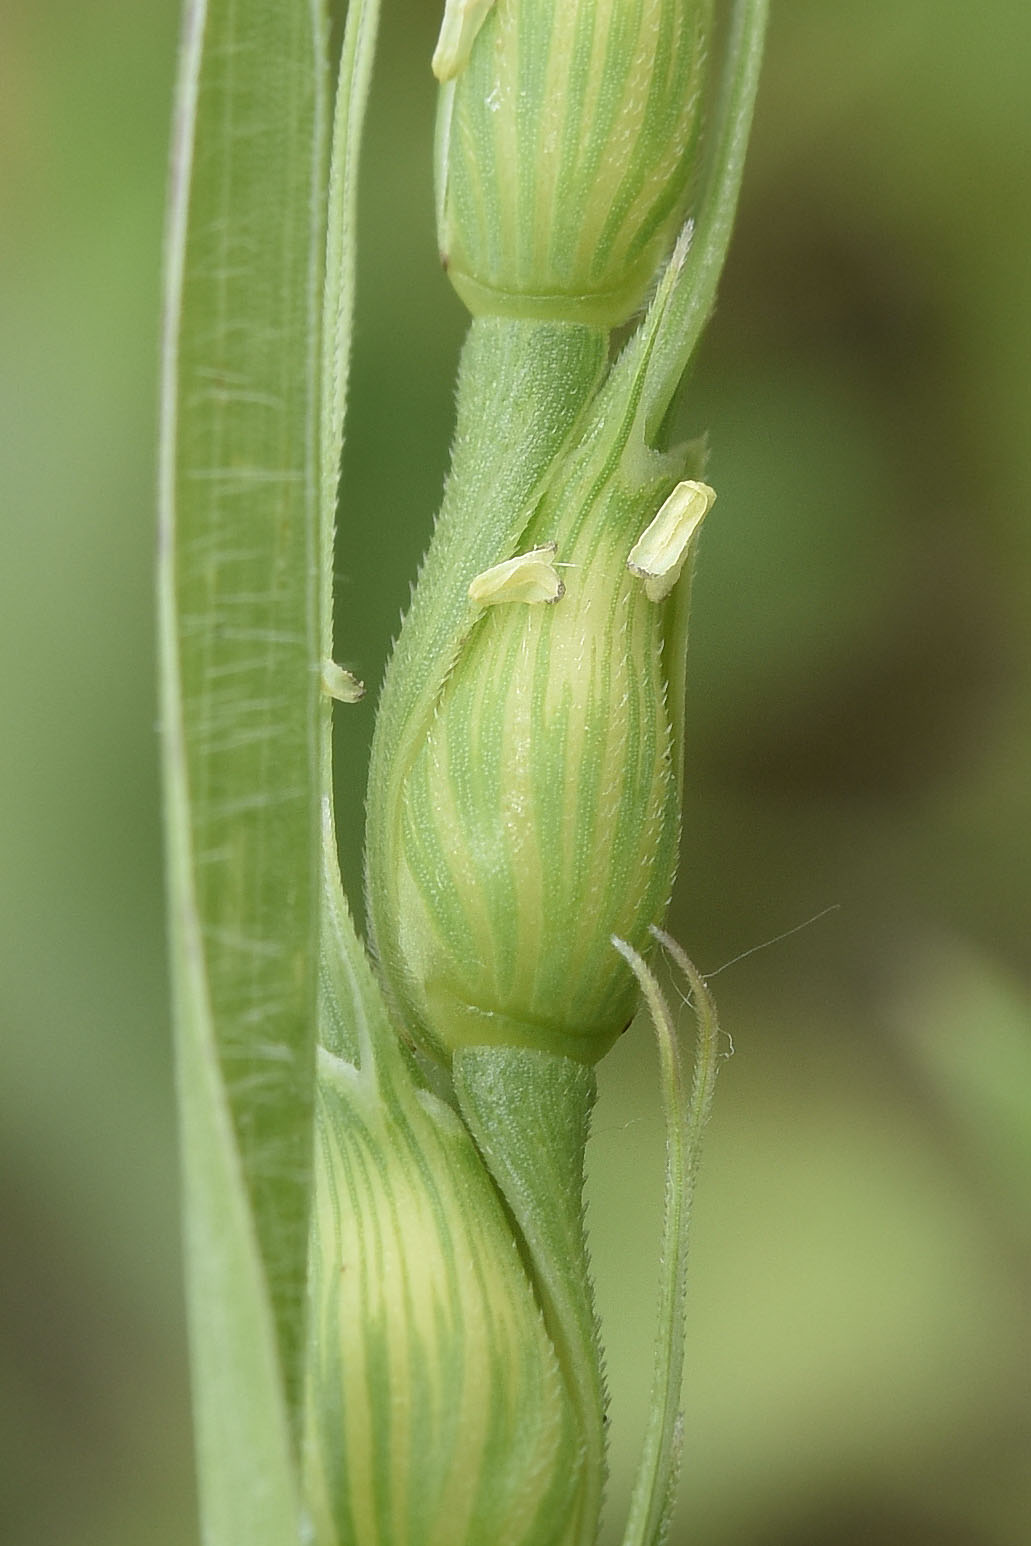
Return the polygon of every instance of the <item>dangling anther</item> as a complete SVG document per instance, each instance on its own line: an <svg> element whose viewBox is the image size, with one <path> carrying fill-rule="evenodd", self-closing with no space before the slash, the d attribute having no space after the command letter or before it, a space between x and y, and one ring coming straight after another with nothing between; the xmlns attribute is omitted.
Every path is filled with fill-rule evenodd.
<svg viewBox="0 0 1031 1546"><path fill-rule="evenodd" d="M324 660L321 669L321 683L323 691L334 700L346 703L356 703L364 697L365 685L355 676L332 660Z"/></svg>
<svg viewBox="0 0 1031 1546"><path fill-rule="evenodd" d="M687 479L676 486L632 549L627 560L629 570L644 580L646 594L654 603L663 600L673 588L679 578L700 525L716 499L716 492L708 484Z"/></svg>
<svg viewBox="0 0 1031 1546"><path fill-rule="evenodd" d="M475 576L468 586L469 599L481 607L510 602L519 602L527 604L554 603L563 596L565 588L552 559L557 547L555 543L549 543L493 566Z"/></svg>

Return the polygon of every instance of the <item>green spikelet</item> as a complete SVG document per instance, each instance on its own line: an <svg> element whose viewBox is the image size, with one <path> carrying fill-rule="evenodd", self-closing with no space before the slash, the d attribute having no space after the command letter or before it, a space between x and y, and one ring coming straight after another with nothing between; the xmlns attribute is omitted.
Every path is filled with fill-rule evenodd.
<svg viewBox="0 0 1031 1546"><path fill-rule="evenodd" d="M511 1230L466 1129L447 1106L398 1078L388 1091L328 1053L321 1053L317 1107L315 1215L313 1220L305 1475L311 1541L320 1546L562 1546L575 1539L583 1458L574 1409Z"/></svg>
<svg viewBox="0 0 1031 1546"><path fill-rule="evenodd" d="M442 81L437 136L438 240L451 280L474 315L488 313L618 325L639 305L685 214L699 115L699 101L712 13L711 0L598 0L588 5L553 0L449 1L434 66Z"/></svg>

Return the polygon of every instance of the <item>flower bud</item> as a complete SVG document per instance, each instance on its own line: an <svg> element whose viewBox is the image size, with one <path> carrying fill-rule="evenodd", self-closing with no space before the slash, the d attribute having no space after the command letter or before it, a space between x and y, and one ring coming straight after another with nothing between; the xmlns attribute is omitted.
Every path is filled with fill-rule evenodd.
<svg viewBox="0 0 1031 1546"><path fill-rule="evenodd" d="M307 1398L304 1463L309 1539L317 1546L393 1541L408 1546L567 1546L575 1537L583 1466L571 1402L513 1235L468 1133L454 1114L434 1097L406 1086L383 1100L375 1083L323 1052L318 1087Z"/></svg>
<svg viewBox="0 0 1031 1546"><path fill-rule="evenodd" d="M577 320L613 327L637 308L686 211L713 0L568 0L449 0L433 66L442 84L437 133L438 237L443 260L459 295L474 314Z"/></svg>
<svg viewBox="0 0 1031 1546"><path fill-rule="evenodd" d="M565 591L554 603L502 600L483 609L442 693L432 726L405 780L400 812L397 957L405 962L404 1003L439 1057L462 1045L490 1042L535 1046L590 1062L602 1055L632 1016L636 987L609 943L613 934L646 947L647 930L664 915L670 896L679 840L679 792L669 690L668 628L672 609L651 595L654 583L626 562L642 523L626 491L612 486L589 508L574 505L553 532Z"/></svg>

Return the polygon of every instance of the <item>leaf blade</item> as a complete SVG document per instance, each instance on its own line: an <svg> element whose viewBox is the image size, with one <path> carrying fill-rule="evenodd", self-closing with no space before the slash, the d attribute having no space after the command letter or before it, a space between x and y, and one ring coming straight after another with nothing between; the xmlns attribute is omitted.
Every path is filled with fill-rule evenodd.
<svg viewBox="0 0 1031 1546"><path fill-rule="evenodd" d="M297 1519L289 1436L299 1420L312 1131L318 862L317 768L316 415L325 105L322 0L264 0L242 8L230 0L195 0L186 8L171 175L162 378L158 587L166 825L190 1307L205 1539L220 1546L295 1539Z"/></svg>

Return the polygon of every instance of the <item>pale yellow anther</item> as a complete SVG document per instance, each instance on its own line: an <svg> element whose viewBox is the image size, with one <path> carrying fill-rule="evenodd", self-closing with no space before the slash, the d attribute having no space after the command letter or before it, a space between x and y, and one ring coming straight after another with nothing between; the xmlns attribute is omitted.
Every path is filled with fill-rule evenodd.
<svg viewBox="0 0 1031 1546"><path fill-rule="evenodd" d="M556 545L551 543L499 563L478 574L469 584L468 593L470 600L481 607L510 602L533 604L557 602L564 593L564 586L551 559L556 550Z"/></svg>
<svg viewBox="0 0 1031 1546"><path fill-rule="evenodd" d="M365 685L350 672L331 660L323 660L321 672L321 684L324 691L335 700L347 703L359 702L365 694Z"/></svg>
<svg viewBox="0 0 1031 1546"><path fill-rule="evenodd" d="M432 60L432 71L442 84L458 75L468 60L475 39L492 5L495 0L446 0L445 9L440 32Z"/></svg>
<svg viewBox="0 0 1031 1546"><path fill-rule="evenodd" d="M667 596L679 578L691 546L701 524L716 499L716 492L706 483L688 480L678 484L632 549L626 562L630 571L644 580L646 596L657 603Z"/></svg>

